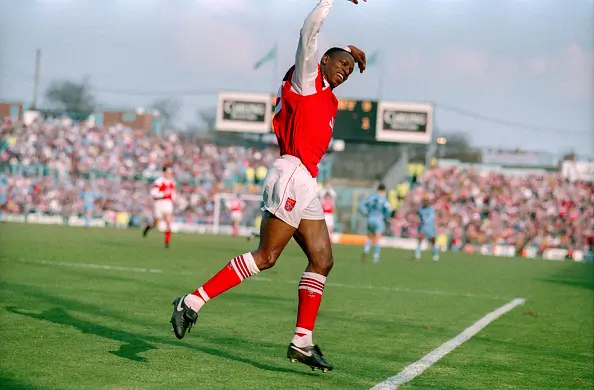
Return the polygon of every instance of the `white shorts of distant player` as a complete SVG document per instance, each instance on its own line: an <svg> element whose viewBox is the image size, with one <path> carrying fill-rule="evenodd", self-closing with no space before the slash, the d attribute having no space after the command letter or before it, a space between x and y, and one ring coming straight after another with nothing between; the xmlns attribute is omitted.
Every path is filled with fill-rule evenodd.
<svg viewBox="0 0 594 390"><path fill-rule="evenodd" d="M235 210L231 212L231 218L234 223L240 223L243 217L243 215L242 211L236 210Z"/></svg>
<svg viewBox="0 0 594 390"><path fill-rule="evenodd" d="M297 157L285 155L275 161L264 180L263 193L264 209L291 226L298 228L302 219L311 220L325 220L321 204L317 194L318 188L316 180L305 167Z"/></svg>
<svg viewBox="0 0 594 390"><path fill-rule="evenodd" d="M334 227L334 214L332 213L324 213L324 217L326 222L327 228L328 226L329 231L333 231Z"/></svg>
<svg viewBox="0 0 594 390"><path fill-rule="evenodd" d="M153 215L155 219L162 220L164 219L165 215L171 214L173 211L173 203L171 200L167 199L159 199L161 200L156 200L154 204L154 215Z"/></svg>

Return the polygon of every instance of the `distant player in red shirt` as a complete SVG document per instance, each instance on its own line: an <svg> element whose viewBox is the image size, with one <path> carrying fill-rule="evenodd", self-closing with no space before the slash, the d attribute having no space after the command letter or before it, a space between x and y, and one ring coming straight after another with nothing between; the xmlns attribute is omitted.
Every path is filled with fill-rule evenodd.
<svg viewBox="0 0 594 390"><path fill-rule="evenodd" d="M161 219L166 223L166 229L164 236L165 247L169 248L171 237L171 227L173 219L173 204L175 200L175 184L172 166L166 165L163 168L163 176L155 180L151 188L150 193L154 201L153 223L146 226L143 232L143 236L146 237L151 228L157 228Z"/></svg>
<svg viewBox="0 0 594 390"><path fill-rule="evenodd" d="M240 223L243 217L243 209L245 205L243 201L237 196L227 201L227 206L230 212L233 225L232 224L233 230L233 235L238 237Z"/></svg>
<svg viewBox="0 0 594 390"><path fill-rule="evenodd" d="M280 150L281 157L274 162L263 183L263 204L264 215L261 225L260 244L256 250L237 256L212 278L194 292L175 299L171 322L177 338L181 339L197 320L198 312L206 302L240 283L247 278L273 266L289 241L294 238L306 254L309 262L298 286L299 301L296 327L294 336L288 347L287 356L291 361L298 361L315 369L326 371L334 369L311 339L326 279L333 265L333 259L330 240L317 190L317 166L326 151L331 139L338 103L333 90L349 78L357 62L360 72L365 71L365 53L353 46L349 46L345 49L333 48L326 52L318 64L317 59L317 47L319 31L335 0L319 0L302 27L294 65L285 75L276 103L273 124ZM348 0L356 4L359 0Z"/></svg>

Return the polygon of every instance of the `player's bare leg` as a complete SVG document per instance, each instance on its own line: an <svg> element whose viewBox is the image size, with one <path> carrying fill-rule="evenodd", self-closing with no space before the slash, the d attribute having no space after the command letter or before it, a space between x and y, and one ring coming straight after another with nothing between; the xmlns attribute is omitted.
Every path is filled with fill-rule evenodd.
<svg viewBox="0 0 594 390"><path fill-rule="evenodd" d="M143 237L146 237L149 231L154 228L157 228L160 221L158 218L153 218L152 223L152 225L150 222L146 225L144 230L143 231Z"/></svg>
<svg viewBox="0 0 594 390"><path fill-rule="evenodd" d="M374 249L373 261L376 265L377 264L379 263L381 247L380 246L381 239L382 237L382 233L378 232L372 235L372 242Z"/></svg>
<svg viewBox="0 0 594 390"><path fill-rule="evenodd" d="M90 227L91 219L92 221L93 211L91 210L87 210L85 213L85 227L88 228Z"/></svg>
<svg viewBox="0 0 594 390"><path fill-rule="evenodd" d="M233 236L238 236L239 234L239 220L234 218L232 228L233 232Z"/></svg>
<svg viewBox="0 0 594 390"><path fill-rule="evenodd" d="M425 234L421 232L420 231L418 238L418 243L416 251L415 249L414 258L416 260L420 260L421 258L422 248L422 244L425 239Z"/></svg>
<svg viewBox="0 0 594 390"><path fill-rule="evenodd" d="M299 297L299 303L296 327L294 336L288 348L287 356L293 362L298 361L309 366L313 369L319 369L325 372L333 369L332 364L325 359L319 347L313 343L312 334L321 301L326 278L333 266L333 258L330 239L325 220L302 220L298 229L293 236L307 256L309 262L301 279L298 287Z"/></svg>
<svg viewBox="0 0 594 390"><path fill-rule="evenodd" d="M372 233L368 233L367 239L364 245L363 249L363 253L361 259L362 262L365 263L367 258L367 256L369 253L373 244L373 240L374 234Z"/></svg>
<svg viewBox="0 0 594 390"><path fill-rule="evenodd" d="M171 230L173 218L171 213L167 213L166 215L165 213L164 220L166 225L166 229L164 233L164 238L165 248L169 248L171 237Z"/></svg>
<svg viewBox="0 0 594 390"><path fill-rule="evenodd" d="M429 243L430 243L432 247L433 261L437 262L439 259L438 249L436 245L436 237L430 237L429 239Z"/></svg>
<svg viewBox="0 0 594 390"><path fill-rule="evenodd" d="M260 231L260 242L257 250L251 253L259 270L264 270L273 267L287 244L293 236L296 230L295 228L289 225L268 212L265 212L262 221Z"/></svg>
<svg viewBox="0 0 594 390"><path fill-rule="evenodd" d="M179 339L183 338L185 334L197 320L198 312L207 301L236 286L249 277L273 266L296 230L296 229L266 211L260 227L260 243L256 250L236 257L201 287L189 294L176 298L173 303L174 307L171 321L175 335Z"/></svg>

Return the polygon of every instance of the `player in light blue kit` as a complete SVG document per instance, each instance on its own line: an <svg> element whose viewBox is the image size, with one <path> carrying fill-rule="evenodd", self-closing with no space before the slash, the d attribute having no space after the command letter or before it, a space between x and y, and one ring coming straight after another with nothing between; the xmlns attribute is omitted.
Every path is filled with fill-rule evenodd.
<svg viewBox="0 0 594 390"><path fill-rule="evenodd" d="M415 259L420 261L421 255L421 247L424 240L427 239L432 246L433 256L434 262L439 260L438 250L436 244L436 236L437 234L435 220L435 210L427 196L422 199L422 204L417 213L421 221L419 228L418 245L415 254Z"/></svg>
<svg viewBox="0 0 594 390"><path fill-rule="evenodd" d="M380 242L382 235L385 230L385 220L392 216L393 210L386 197L386 188L384 184L380 184L376 193L363 200L360 204L358 209L360 213L367 217L367 222L368 238L364 246L364 252L361 260L365 263L367 254L370 252L372 244L374 248L373 263L379 263L381 247Z"/></svg>
<svg viewBox="0 0 594 390"><path fill-rule="evenodd" d="M86 185L84 189L81 193L81 197L83 201L83 210L85 223L85 227L89 227L93 213L95 205L95 200L97 196L96 192L92 189L90 185Z"/></svg>

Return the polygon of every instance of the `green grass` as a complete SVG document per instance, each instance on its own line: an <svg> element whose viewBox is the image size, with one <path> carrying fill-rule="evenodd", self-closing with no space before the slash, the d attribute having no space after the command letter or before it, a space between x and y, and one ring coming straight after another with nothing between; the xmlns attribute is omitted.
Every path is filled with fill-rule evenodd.
<svg viewBox="0 0 594 390"><path fill-rule="evenodd" d="M414 389L591 389L593 385L593 264L444 254L440 263L432 263L427 253L422 262L410 262L410 252L384 249L381 265L359 263L359 247L335 246L335 266L326 289L314 337L337 370L326 375L287 361L284 354L294 328L297 300L296 283L306 263L296 244L289 245L276 267L208 303L201 312L196 328L181 342L170 331L171 299L198 287L231 258L253 248L244 239L174 234L172 249L164 250L160 233L141 239L139 231L0 224L0 388L45 389L155 389L178 388L226 389L366 389L395 374L487 314L516 297L525 297L528 303L509 312L402 388ZM158 269L163 272L141 272L75 267L71 263Z"/></svg>

